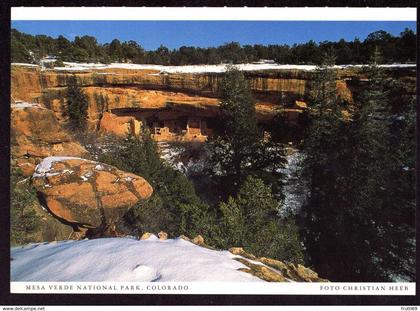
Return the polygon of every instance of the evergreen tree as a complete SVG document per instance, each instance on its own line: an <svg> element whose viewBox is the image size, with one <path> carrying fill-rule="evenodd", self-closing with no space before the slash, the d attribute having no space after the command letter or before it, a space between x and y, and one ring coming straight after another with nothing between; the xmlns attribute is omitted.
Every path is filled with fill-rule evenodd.
<svg viewBox="0 0 420 311"><path fill-rule="evenodd" d="M121 43L118 39L114 39L111 43L99 44L93 36L76 37L74 41L70 41L61 36L56 39L43 35L31 36L12 29L11 34L11 57L13 61L32 61L37 62L46 55L54 55L65 61L98 61L108 63L112 61L125 62L150 63L165 65L218 64L222 62L227 63L243 63L257 61L261 59L270 59L282 63L306 64L310 63L319 64L322 58L322 54L329 50L334 50L338 56L337 64L359 63L365 63L369 60L365 55L371 55L376 48L380 49L384 55L383 63L402 62L414 62L416 58L416 34L411 30L406 29L398 38L384 31L379 31L372 33L362 42L356 38L353 42L348 42L343 39L337 42L324 41L318 45L312 41L291 46L285 45L246 45L242 46L236 42L227 43L217 47L202 48L192 47L182 47L178 49L170 50L162 45L157 50L145 52L138 43L131 40Z"/></svg>
<svg viewBox="0 0 420 311"><path fill-rule="evenodd" d="M304 139L303 150L306 156L303 162L302 180L307 181L309 188L307 201L302 208L303 221L302 226L302 235L310 264L315 266L318 272L327 277L336 277L334 268L340 265L343 251L342 246L347 241L341 234L346 225L351 219L346 217L347 203L343 196L348 186L343 176L347 175L346 157L346 127L341 116L341 109L337 97L335 72L332 68L334 57L326 56L323 65L316 71L310 94L310 104L309 123Z"/></svg>
<svg viewBox="0 0 420 311"><path fill-rule="evenodd" d="M225 248L236 246L240 246L257 256L267 256L297 263L303 263L302 248L300 244L298 230L294 223L291 219L279 219L278 214L279 204L272 194L270 187L267 187L261 179L255 178L249 176L240 188L236 197L229 197L227 201L219 203L219 209L222 216L220 222L223 243L220 247Z"/></svg>
<svg viewBox="0 0 420 311"><path fill-rule="evenodd" d="M228 66L226 74L221 83L221 101L220 105L221 121L216 130L218 136L208 144L211 152L210 163L211 174L221 188L225 196L235 193L248 175L253 175L261 178L271 186L277 197L281 199L282 177L280 170L284 165L285 159L282 146L269 141L264 141L263 134L257 127L255 112L255 105L248 83L243 74L235 67Z"/></svg>
<svg viewBox="0 0 420 311"><path fill-rule="evenodd" d="M388 281L398 277L412 280L414 276L414 266L410 261L414 259L414 247L413 243L415 234L414 214L415 210L414 189L414 140L413 131L415 122L413 116L413 101L408 103L406 112L399 116L393 115L391 109L390 95L392 82L374 62L368 69L369 83L363 95L360 109L355 118L353 136L355 140L354 157L350 177L354 187L350 193L354 206L354 213L360 225L359 231L361 235L358 244L360 262L358 263L356 272L358 279L364 279ZM362 248L363 243L368 245Z"/></svg>
<svg viewBox="0 0 420 311"><path fill-rule="evenodd" d="M390 91L391 84L378 67L374 65L368 69L368 84L357 105L357 110L351 121L342 121L339 105L333 92L333 78L326 72L321 72L315 82L316 88L312 99L314 110L311 116L312 120L305 139L304 147L307 157L304 163L304 175L309 181L310 186L308 200L302 210L303 219L302 230L304 242L310 262L318 272L332 280L341 281L388 281L399 277L407 279L413 279L413 266L410 260L414 258L414 196L413 119L408 112L404 118L393 116L391 112ZM405 120L396 131L395 120Z"/></svg>
<svg viewBox="0 0 420 311"><path fill-rule="evenodd" d="M215 217L210 217L208 206L203 203L196 194L193 185L183 174L164 163L158 154L156 144L151 138L149 133L145 130L141 137L130 136L121 144L113 150L100 156L99 160L143 177L151 184L154 190L153 196L145 202L140 202L128 212L125 218L129 226L136 231L158 231L163 230L174 236L182 234L193 236L200 234L211 240L212 226L211 220Z"/></svg>
<svg viewBox="0 0 420 311"><path fill-rule="evenodd" d="M108 53L110 57L113 61L122 61L123 55L122 46L119 40L118 39L114 39L108 46Z"/></svg>
<svg viewBox="0 0 420 311"><path fill-rule="evenodd" d="M69 118L69 122L71 127L75 129L84 130L86 126L87 115L88 103L87 98L82 89L79 87L75 76L69 77L68 85L66 90L67 114Z"/></svg>
<svg viewBox="0 0 420 311"><path fill-rule="evenodd" d="M40 225L40 220L34 209L34 205L37 200L35 191L28 178L24 179L19 169L12 167L11 172L10 188L11 190L11 202L10 209L11 207L10 224L11 225L10 240L12 245L22 245L31 241L31 235L37 231Z"/></svg>
<svg viewBox="0 0 420 311"><path fill-rule="evenodd" d="M32 63L34 60L31 56L28 50L26 49L25 45L18 41L12 39L14 38L12 37L10 49L11 49L11 62L22 63Z"/></svg>

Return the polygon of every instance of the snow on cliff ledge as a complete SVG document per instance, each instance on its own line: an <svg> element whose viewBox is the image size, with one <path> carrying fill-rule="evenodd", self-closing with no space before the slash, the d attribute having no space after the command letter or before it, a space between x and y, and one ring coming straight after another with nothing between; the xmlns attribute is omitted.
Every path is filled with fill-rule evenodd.
<svg viewBox="0 0 420 311"><path fill-rule="evenodd" d="M44 281L67 282L100 281L128 281L146 282L159 281L163 282L172 281L219 281L242 282L263 282L263 280L236 269L246 267L232 258L242 258L227 251L216 251L198 246L182 239L160 240L153 236L146 240L138 240L130 238L108 238L88 240L30 244L22 247L12 247L11 252L11 281Z"/></svg>
<svg viewBox="0 0 420 311"><path fill-rule="evenodd" d="M160 73L220 73L226 71L226 64L208 65L195 65L173 66L169 66L150 64L113 63L109 64L93 63L86 63L64 62L64 67L54 67L54 70L63 71L88 71L94 69L114 69L149 70L156 70ZM244 64L236 64L235 66L244 71L273 70L288 70L293 69L297 70L312 71L318 67L314 65L306 65L284 64L271 63L265 64L246 63ZM389 64L385 65L379 65L379 67L390 68L416 68L416 64ZM337 65L333 68L340 69L344 69L350 67L362 67L368 65ZM36 65L20 63L12 63L12 65L19 66L36 66ZM154 73L152 75L156 75L159 73Z"/></svg>

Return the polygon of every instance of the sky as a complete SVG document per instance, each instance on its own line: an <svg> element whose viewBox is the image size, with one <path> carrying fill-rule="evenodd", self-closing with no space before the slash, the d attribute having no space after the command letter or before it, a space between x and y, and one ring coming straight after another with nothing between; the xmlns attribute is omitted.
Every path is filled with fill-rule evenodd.
<svg viewBox="0 0 420 311"><path fill-rule="evenodd" d="M90 35L96 37L101 44L111 42L115 37L121 41L135 40L146 50L153 50L158 48L161 44L171 49L187 46L205 47L218 46L228 42L238 42L242 45L251 44L286 44L303 43L312 40L316 42L329 41L337 41L343 38L348 41L358 38L364 40L369 33L380 30L384 30L394 35L399 35L406 27L416 32L416 22L405 22L373 21L361 22L339 21L335 22L325 21L12 21L11 27L23 32L34 35L43 34L51 36L55 38L62 35L71 40L76 36Z"/></svg>

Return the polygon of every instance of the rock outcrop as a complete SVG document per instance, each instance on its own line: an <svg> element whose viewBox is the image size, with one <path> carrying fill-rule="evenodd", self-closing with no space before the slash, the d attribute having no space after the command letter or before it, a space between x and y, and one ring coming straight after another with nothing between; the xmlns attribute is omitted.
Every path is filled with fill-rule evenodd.
<svg viewBox="0 0 420 311"><path fill-rule="evenodd" d="M249 268L242 268L241 271L249 273L270 282L283 282L289 280L300 282L328 282L328 280L319 277L317 273L310 269L300 264L286 263L279 260L264 257L258 258L254 255L246 252L242 247L234 247L229 249L232 254L242 256L236 259L248 267ZM266 265L264 267L260 264Z"/></svg>
<svg viewBox="0 0 420 311"><path fill-rule="evenodd" d="M24 175L29 176L33 173L36 165L44 158L50 156L60 156L64 155L69 156L83 157L88 155L88 152L77 142L72 139L70 135L65 132L57 120L52 111L34 103L16 102L11 105L11 150L12 158L16 161L16 165L21 168Z"/></svg>
<svg viewBox="0 0 420 311"><path fill-rule="evenodd" d="M72 226L77 230L89 228L93 229L104 230L119 220L128 209L140 200L150 197L153 191L149 183L141 177L134 174L123 172L112 166L93 161L71 157L47 157L37 167L33 177L33 183L39 195L40 201L52 214L63 222Z"/></svg>

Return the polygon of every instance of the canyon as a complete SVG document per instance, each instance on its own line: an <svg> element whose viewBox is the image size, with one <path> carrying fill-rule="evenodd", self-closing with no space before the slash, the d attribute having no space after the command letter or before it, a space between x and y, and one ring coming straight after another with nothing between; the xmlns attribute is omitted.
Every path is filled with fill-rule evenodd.
<svg viewBox="0 0 420 311"><path fill-rule="evenodd" d="M220 114L219 103L220 93L219 84L223 76L223 72L167 72L156 69L102 68L75 69L48 70L42 69L38 66L16 65L11 68L11 93L12 101L22 101L36 103L42 107L51 110L58 122L63 123L67 120L65 110L66 103L65 94L70 79L73 75L88 98L88 129L94 132L123 136L129 133L138 134L143 126L148 126L155 141L194 141L203 142L213 135L214 127ZM256 103L257 120L262 127L271 123L276 115L282 110L289 124L296 124L299 116L308 107L308 95L312 86L314 71L295 69L244 71ZM337 69L337 94L346 107L352 104L354 95L367 80L362 67L352 66ZM415 67L391 67L386 69L390 74L415 87Z"/></svg>

